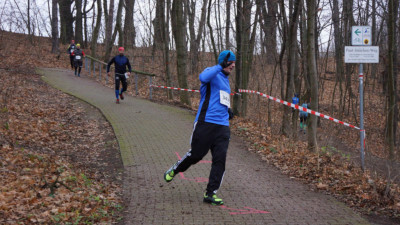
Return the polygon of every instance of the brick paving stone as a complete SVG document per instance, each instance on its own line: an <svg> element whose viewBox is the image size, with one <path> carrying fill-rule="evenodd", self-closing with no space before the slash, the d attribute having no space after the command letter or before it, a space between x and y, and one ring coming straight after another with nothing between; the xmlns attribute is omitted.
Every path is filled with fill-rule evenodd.
<svg viewBox="0 0 400 225"><path fill-rule="evenodd" d="M207 183L192 181L198 178L208 178L210 167L210 163L202 163L195 165L184 173L184 180L178 174L171 183L164 182L162 173L178 160L177 153L182 157L188 150L194 114L186 110L166 105L159 104L127 95L120 105L115 104L113 90L85 77L77 78L69 71L58 69L38 69L45 81L64 92L71 94L97 107L111 124L118 140L121 154L126 172L123 186L125 199L128 203L122 224L280 224L369 224L366 220L342 203L329 196L309 190L309 187L297 181L292 180L261 160L259 156L246 150L239 138L232 136L228 152L226 171L223 183L218 195L223 198L225 203L224 207L207 205L201 201ZM211 160L209 153L204 160Z"/></svg>

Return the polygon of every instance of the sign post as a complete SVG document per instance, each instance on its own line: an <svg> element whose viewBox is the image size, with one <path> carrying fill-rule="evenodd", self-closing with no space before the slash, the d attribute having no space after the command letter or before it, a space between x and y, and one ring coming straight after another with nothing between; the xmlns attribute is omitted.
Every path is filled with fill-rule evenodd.
<svg viewBox="0 0 400 225"><path fill-rule="evenodd" d="M365 171L365 155L364 151L365 143L365 133L364 124L363 105L364 105L363 98L363 63L379 63L379 46L371 46L372 39L371 26L352 26L352 46L345 46L345 63L359 63L359 82L360 104L360 146L361 166L363 171Z"/></svg>

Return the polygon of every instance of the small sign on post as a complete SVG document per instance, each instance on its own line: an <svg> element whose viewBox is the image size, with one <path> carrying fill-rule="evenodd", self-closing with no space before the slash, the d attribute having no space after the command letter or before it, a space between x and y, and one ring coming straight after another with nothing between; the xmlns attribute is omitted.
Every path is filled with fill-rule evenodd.
<svg viewBox="0 0 400 225"><path fill-rule="evenodd" d="M345 63L379 63L379 47L377 46L345 46Z"/></svg>
<svg viewBox="0 0 400 225"><path fill-rule="evenodd" d="M363 70L363 63L379 63L379 46L372 46L372 31L370 26L352 26L352 34L351 32L352 44L354 46L345 46L345 63L359 63L359 82L360 104L360 149L361 167L363 171L365 170L364 159L365 154L364 152L365 144L364 115L363 108L364 108L363 95L363 79L364 75Z"/></svg>
<svg viewBox="0 0 400 225"><path fill-rule="evenodd" d="M371 46L372 44L372 34L371 27L369 26L352 26L352 45L355 46Z"/></svg>

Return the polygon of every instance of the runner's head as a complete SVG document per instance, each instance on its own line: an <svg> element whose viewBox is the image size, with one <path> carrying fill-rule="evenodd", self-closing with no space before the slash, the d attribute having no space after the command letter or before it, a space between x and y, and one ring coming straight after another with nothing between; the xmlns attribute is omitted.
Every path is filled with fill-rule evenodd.
<svg viewBox="0 0 400 225"><path fill-rule="evenodd" d="M123 55L124 53L124 47L119 47L118 50L120 55Z"/></svg>
<svg viewBox="0 0 400 225"><path fill-rule="evenodd" d="M76 46L79 50L80 47L80 44L78 44L80 43L76 44Z"/></svg>
<svg viewBox="0 0 400 225"><path fill-rule="evenodd" d="M221 52L218 58L218 64L222 64L227 57L228 66L222 70L227 75L229 75L232 71L234 69L235 65L236 58L234 53L231 51L229 50L225 50ZM229 53L229 57L228 55Z"/></svg>
<svg viewBox="0 0 400 225"><path fill-rule="evenodd" d="M76 42L73 40L71 40L71 44L74 44Z"/></svg>

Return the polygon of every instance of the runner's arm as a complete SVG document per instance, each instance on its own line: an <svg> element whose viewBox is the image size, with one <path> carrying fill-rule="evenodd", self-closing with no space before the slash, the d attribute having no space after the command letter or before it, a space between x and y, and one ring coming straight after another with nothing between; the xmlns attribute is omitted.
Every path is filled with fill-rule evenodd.
<svg viewBox="0 0 400 225"><path fill-rule="evenodd" d="M115 62L115 57L113 57L107 65L107 73L109 73L111 64Z"/></svg>
<svg viewBox="0 0 400 225"><path fill-rule="evenodd" d="M201 82L206 83L210 82L217 74L223 70L222 66L220 65L215 65L215 66L207 68L199 75L199 78Z"/></svg>

